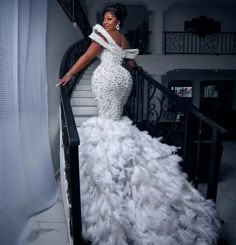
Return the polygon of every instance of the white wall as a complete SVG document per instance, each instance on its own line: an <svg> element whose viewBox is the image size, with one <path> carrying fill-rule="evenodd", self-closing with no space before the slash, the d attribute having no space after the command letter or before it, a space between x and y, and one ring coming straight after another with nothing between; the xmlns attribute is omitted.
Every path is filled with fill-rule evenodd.
<svg viewBox="0 0 236 245"><path fill-rule="evenodd" d="M55 86L59 77L59 70L61 61L64 54L67 49L74 43L82 39L83 36L78 27L74 28L72 24L56 0L48 0L48 13L47 36L47 59L48 81L48 93L49 115L49 137L50 143L54 170L56 173L59 169L59 111L60 101L59 88Z"/></svg>
<svg viewBox="0 0 236 245"><path fill-rule="evenodd" d="M232 70L236 69L236 56L226 56L204 55L141 55L137 57L137 61L138 65L142 66L149 74L156 76L165 74L170 71L177 69L212 69Z"/></svg>
<svg viewBox="0 0 236 245"><path fill-rule="evenodd" d="M221 32L236 32L236 26L235 24L236 20L236 14L235 16L236 7L233 7L216 4L197 4L191 3L193 4L185 4L176 5L171 7L165 12L164 17L164 31L184 31L184 21L190 21L194 18L201 16L205 16L209 18L213 18L216 22L217 21L221 22Z"/></svg>

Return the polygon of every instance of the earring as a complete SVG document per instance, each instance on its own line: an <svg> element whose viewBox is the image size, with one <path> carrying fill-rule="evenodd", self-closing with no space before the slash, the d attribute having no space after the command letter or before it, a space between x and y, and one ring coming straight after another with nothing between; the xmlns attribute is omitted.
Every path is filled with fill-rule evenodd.
<svg viewBox="0 0 236 245"><path fill-rule="evenodd" d="M116 27L117 30L121 29L120 28L119 24L117 24Z"/></svg>

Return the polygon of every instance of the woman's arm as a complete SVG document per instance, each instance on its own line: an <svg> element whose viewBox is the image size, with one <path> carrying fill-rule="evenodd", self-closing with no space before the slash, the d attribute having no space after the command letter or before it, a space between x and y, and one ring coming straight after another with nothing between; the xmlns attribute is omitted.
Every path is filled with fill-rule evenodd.
<svg viewBox="0 0 236 245"><path fill-rule="evenodd" d="M63 77L64 78L59 79L57 86L62 85L62 84L65 85L69 82L72 76L81 70L92 60L101 52L102 48L102 46L96 42L93 41L89 47L86 51L76 62Z"/></svg>

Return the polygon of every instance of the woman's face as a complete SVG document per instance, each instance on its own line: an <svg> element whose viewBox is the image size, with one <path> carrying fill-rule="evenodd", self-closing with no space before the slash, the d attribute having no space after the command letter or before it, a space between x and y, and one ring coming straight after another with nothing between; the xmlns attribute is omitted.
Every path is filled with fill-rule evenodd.
<svg viewBox="0 0 236 245"><path fill-rule="evenodd" d="M114 15L113 16L111 12L107 11L104 15L103 20L103 26L105 30L110 31L116 30L116 25L121 23L120 22Z"/></svg>

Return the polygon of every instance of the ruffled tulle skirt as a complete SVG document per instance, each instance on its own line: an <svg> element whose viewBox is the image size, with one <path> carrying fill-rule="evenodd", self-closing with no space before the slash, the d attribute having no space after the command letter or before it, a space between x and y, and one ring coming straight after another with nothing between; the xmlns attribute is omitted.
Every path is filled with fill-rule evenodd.
<svg viewBox="0 0 236 245"><path fill-rule="evenodd" d="M219 220L213 202L204 199L198 191L186 180L186 176L181 170L179 165L180 157L175 154L177 148L161 143L158 138L153 138L146 133L137 129L128 118L124 117L119 121L114 121L110 119L92 118L88 120L78 129L81 143L79 151L80 162L83 236L94 244L103 245L123 245L127 244L140 245L193 245L216 244L219 227Z"/></svg>

